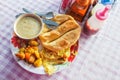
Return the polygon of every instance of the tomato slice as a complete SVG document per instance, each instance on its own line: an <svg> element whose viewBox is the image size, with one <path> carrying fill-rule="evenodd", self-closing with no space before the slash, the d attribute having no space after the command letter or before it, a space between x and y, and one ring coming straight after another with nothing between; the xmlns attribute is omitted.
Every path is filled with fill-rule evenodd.
<svg viewBox="0 0 120 80"><path fill-rule="evenodd" d="M74 60L75 56L75 55L71 54L68 58L68 61L71 62Z"/></svg>

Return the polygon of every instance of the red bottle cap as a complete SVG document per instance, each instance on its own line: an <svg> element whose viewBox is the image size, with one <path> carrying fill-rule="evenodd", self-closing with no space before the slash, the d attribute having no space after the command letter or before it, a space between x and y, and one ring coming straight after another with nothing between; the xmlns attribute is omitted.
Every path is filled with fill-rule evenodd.
<svg viewBox="0 0 120 80"><path fill-rule="evenodd" d="M96 13L96 17L100 20L105 20L108 16L108 11L109 11L111 7L109 5L107 6L103 9L97 11Z"/></svg>

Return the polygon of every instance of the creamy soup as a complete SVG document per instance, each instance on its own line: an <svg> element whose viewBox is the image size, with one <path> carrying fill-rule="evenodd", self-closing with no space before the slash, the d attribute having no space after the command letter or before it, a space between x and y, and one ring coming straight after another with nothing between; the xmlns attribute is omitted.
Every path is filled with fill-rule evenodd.
<svg viewBox="0 0 120 80"><path fill-rule="evenodd" d="M19 21L16 26L16 30L19 35L24 38L32 38L36 36L38 34L39 34L41 27L41 26L40 22L36 19L32 17L24 17L20 20Z"/></svg>

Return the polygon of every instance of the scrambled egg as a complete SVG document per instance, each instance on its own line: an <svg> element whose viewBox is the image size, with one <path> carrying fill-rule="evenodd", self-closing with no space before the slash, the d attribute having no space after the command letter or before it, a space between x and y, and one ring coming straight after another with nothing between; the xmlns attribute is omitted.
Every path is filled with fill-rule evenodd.
<svg viewBox="0 0 120 80"><path fill-rule="evenodd" d="M28 46L20 48L18 53L16 55L19 59L24 60L28 63L34 65L32 66L38 67L43 66L46 73L50 75L54 73L56 71L56 67L55 65L61 64L65 63L70 55L70 48L65 49L58 52L59 53L53 52L45 48L43 48L40 52L38 48L39 43L37 41L33 40L32 40L28 42Z"/></svg>
<svg viewBox="0 0 120 80"><path fill-rule="evenodd" d="M51 65L47 62L43 62L43 66L46 73L50 75L54 73L56 71L56 67L53 65Z"/></svg>

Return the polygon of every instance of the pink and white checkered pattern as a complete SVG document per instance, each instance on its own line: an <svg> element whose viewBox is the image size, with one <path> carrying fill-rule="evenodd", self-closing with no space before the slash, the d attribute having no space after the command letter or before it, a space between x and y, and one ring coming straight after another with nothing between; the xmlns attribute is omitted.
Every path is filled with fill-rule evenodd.
<svg viewBox="0 0 120 80"><path fill-rule="evenodd" d="M13 30L13 24L15 20L15 15L22 12L22 8L26 8L34 12L35 11L42 12L51 11L58 12L59 7L61 0L0 0L0 80L120 80L120 33L119 35L120 29L119 30L120 24L119 25L120 19L120 11L119 9L120 5L120 1L118 0L117 3L113 9L111 10L110 15L105 24L99 32L94 36L89 37L83 34L81 34L81 37L79 41L80 46L78 55L77 56L72 64L67 68L63 70L62 71L52 75L53 76L43 75L39 75L31 73L27 71L20 67L17 63L13 58L12 54L10 50L10 41L11 34Z"/></svg>

